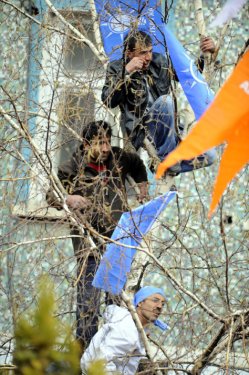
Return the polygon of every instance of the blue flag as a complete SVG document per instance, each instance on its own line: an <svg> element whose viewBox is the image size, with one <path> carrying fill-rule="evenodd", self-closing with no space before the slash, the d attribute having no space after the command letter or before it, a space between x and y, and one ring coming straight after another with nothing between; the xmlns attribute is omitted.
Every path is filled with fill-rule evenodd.
<svg viewBox="0 0 249 375"><path fill-rule="evenodd" d="M200 72L199 72L195 63L189 56L183 47L177 39L166 26L164 26L165 36L167 46L172 63L185 94L194 112L197 121L205 111L209 105L212 101L214 97L207 83Z"/></svg>
<svg viewBox="0 0 249 375"><path fill-rule="evenodd" d="M130 272L132 261L136 252L136 249L142 241L143 237L151 228L157 218L176 194L176 191L171 191L166 194L158 197L135 209L130 212L123 213L112 235L111 239L117 241L119 244L112 243L108 244L106 251L102 259L93 281L93 286L118 295L122 290L126 282L128 273Z"/></svg>
<svg viewBox="0 0 249 375"><path fill-rule="evenodd" d="M165 53L165 47L164 36L161 31L163 27L162 15L160 1L156 0L145 1L129 0L95 0L96 10L98 14L100 22L100 27L104 48L106 53L111 60L122 58L124 36L125 38L133 24L139 29L147 32L151 35L153 42L153 50L161 53Z"/></svg>

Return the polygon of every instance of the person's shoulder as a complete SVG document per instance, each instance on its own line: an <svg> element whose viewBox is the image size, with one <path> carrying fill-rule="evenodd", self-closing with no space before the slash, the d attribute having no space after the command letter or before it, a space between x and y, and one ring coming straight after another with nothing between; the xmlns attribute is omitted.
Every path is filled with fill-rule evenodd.
<svg viewBox="0 0 249 375"><path fill-rule="evenodd" d="M112 153L114 156L115 157L123 155L123 154L125 151L119 147L117 146L112 146Z"/></svg>
<svg viewBox="0 0 249 375"><path fill-rule="evenodd" d="M123 62L122 57L121 59L115 60L110 61L108 65L109 67L110 68L115 69L120 68L120 65L121 67Z"/></svg>
<svg viewBox="0 0 249 375"><path fill-rule="evenodd" d="M115 153L128 156L131 155L139 157L135 151L128 151L124 149L117 146L112 146L112 150L114 154Z"/></svg>
<svg viewBox="0 0 249 375"><path fill-rule="evenodd" d="M162 54L157 52L153 52L152 58L152 62L155 63L165 63L166 61L166 57Z"/></svg>
<svg viewBox="0 0 249 375"><path fill-rule="evenodd" d="M126 323L130 322L129 323L133 322L132 316L131 315L127 308L115 305L108 305L106 309L104 314L104 318L106 322L113 323L117 324L126 322Z"/></svg>
<svg viewBox="0 0 249 375"><path fill-rule="evenodd" d="M125 336L128 335L131 340L132 341L136 341L138 337L138 331L137 329L134 321L131 314L127 308L115 305L109 305L106 309L104 315L105 322L112 325L114 327L118 327L121 336Z"/></svg>
<svg viewBox="0 0 249 375"><path fill-rule="evenodd" d="M139 156L134 152L132 152L124 150L124 149L117 146L112 146L112 151L113 155L118 156L122 156L126 157L133 156Z"/></svg>
<svg viewBox="0 0 249 375"><path fill-rule="evenodd" d="M122 164L124 164L132 162L137 162L142 159L140 157L136 152L128 151L127 151L123 149L117 147L113 147L113 153L115 158L120 160Z"/></svg>

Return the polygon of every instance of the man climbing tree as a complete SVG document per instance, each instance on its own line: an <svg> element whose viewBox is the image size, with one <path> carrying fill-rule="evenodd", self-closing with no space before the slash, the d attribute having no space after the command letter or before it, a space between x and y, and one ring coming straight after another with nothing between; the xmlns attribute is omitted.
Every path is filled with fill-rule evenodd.
<svg viewBox="0 0 249 375"><path fill-rule="evenodd" d="M106 80L102 92L102 99L107 106L111 108L119 107L121 111L121 127L131 138L132 142L136 149L142 146L145 135L151 140L155 147L158 157L161 160L176 147L180 140L176 131L175 122L174 104L170 95L171 87L171 79L178 80L175 72L171 65L170 59L158 53L153 53L152 40L148 33L136 29L132 31L125 37L123 58L114 61L110 63L107 69ZM179 164L172 167L170 171L174 173L181 173L190 171L194 169L211 165L217 156L215 150L210 150L199 156L196 161L183 161ZM202 39L200 47L203 52L214 52L215 48L214 44L211 38L207 37ZM200 68L203 69L203 57L198 63Z"/></svg>
<svg viewBox="0 0 249 375"><path fill-rule="evenodd" d="M137 154L125 152L119 148L110 146L112 130L108 123L101 121L90 122L82 131L83 143L68 162L58 168L58 176L67 192L66 201L68 207L76 213L80 221L87 225L91 224L98 234L110 237L123 211L128 209L125 185L126 178L129 173L138 185L140 193L137 200L141 201L147 196L147 176L144 164ZM97 330L99 303L99 293L91 284L98 265L100 256L103 250L101 244L97 250L90 249L84 238L80 238L78 228L72 228L72 238L77 264L77 273L78 277L77 288L77 326L76 335L83 348L87 345ZM50 205L59 209L61 205L57 202L51 190L47 193L47 199Z"/></svg>

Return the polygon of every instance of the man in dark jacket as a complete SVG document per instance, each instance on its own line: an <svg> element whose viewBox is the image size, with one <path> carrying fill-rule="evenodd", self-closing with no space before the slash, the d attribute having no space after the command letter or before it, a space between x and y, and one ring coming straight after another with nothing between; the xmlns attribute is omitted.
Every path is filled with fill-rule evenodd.
<svg viewBox="0 0 249 375"><path fill-rule="evenodd" d="M58 176L67 192L66 201L69 208L75 211L83 222L88 223L100 234L110 237L123 211L128 210L125 183L128 173L138 185L140 192L138 199L142 201L147 195L147 176L145 166L137 154L126 152L117 147L111 147L111 127L105 122L97 121L88 124L82 131L83 143L68 162L58 168ZM93 278L99 263L100 252L89 251L83 237L79 237L78 229L72 229L72 240L77 262L77 308L76 313L77 323L76 336L83 348L88 344L97 330L99 306L99 291L92 286ZM60 204L56 200L52 193L48 191L47 200L51 206L60 208Z"/></svg>
<svg viewBox="0 0 249 375"><path fill-rule="evenodd" d="M131 135L132 141L137 150L142 144L144 131L135 131L140 128L144 129L153 142L158 156L162 161L168 153L175 149L180 140L175 128L175 123L174 104L170 96L172 79L178 80L176 75L170 64L170 59L165 57L161 54L152 52L152 41L150 36L142 31L134 30L126 37L124 45L124 57L109 64L107 69L106 80L102 92L102 99L107 106L111 108L119 107L121 111L121 124L122 130L129 135ZM216 157L215 150L211 150L200 156L194 161L184 161L177 167L179 172L185 172L212 164ZM211 38L207 37L202 40L201 45L202 52L214 52L215 48L214 44ZM199 61L199 67L203 69L203 59Z"/></svg>

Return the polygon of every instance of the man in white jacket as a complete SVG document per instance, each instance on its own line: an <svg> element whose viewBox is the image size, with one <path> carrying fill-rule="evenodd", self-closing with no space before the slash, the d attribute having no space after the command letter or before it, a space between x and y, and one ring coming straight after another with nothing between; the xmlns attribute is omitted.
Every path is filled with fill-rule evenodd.
<svg viewBox="0 0 249 375"><path fill-rule="evenodd" d="M106 366L106 370L108 374L114 374L134 375L138 367L140 359L145 356L145 350L139 333L130 312L126 308L113 305L109 305L106 310L104 315L105 323L92 339L90 344L82 356L81 361L82 374L86 374L87 369L92 361L100 359L105 360ZM144 329L149 323L153 323L158 326L163 330L167 329L167 325L157 319L162 311L166 298L162 289L151 286L145 286L138 291L134 297L134 303L139 318Z"/></svg>

